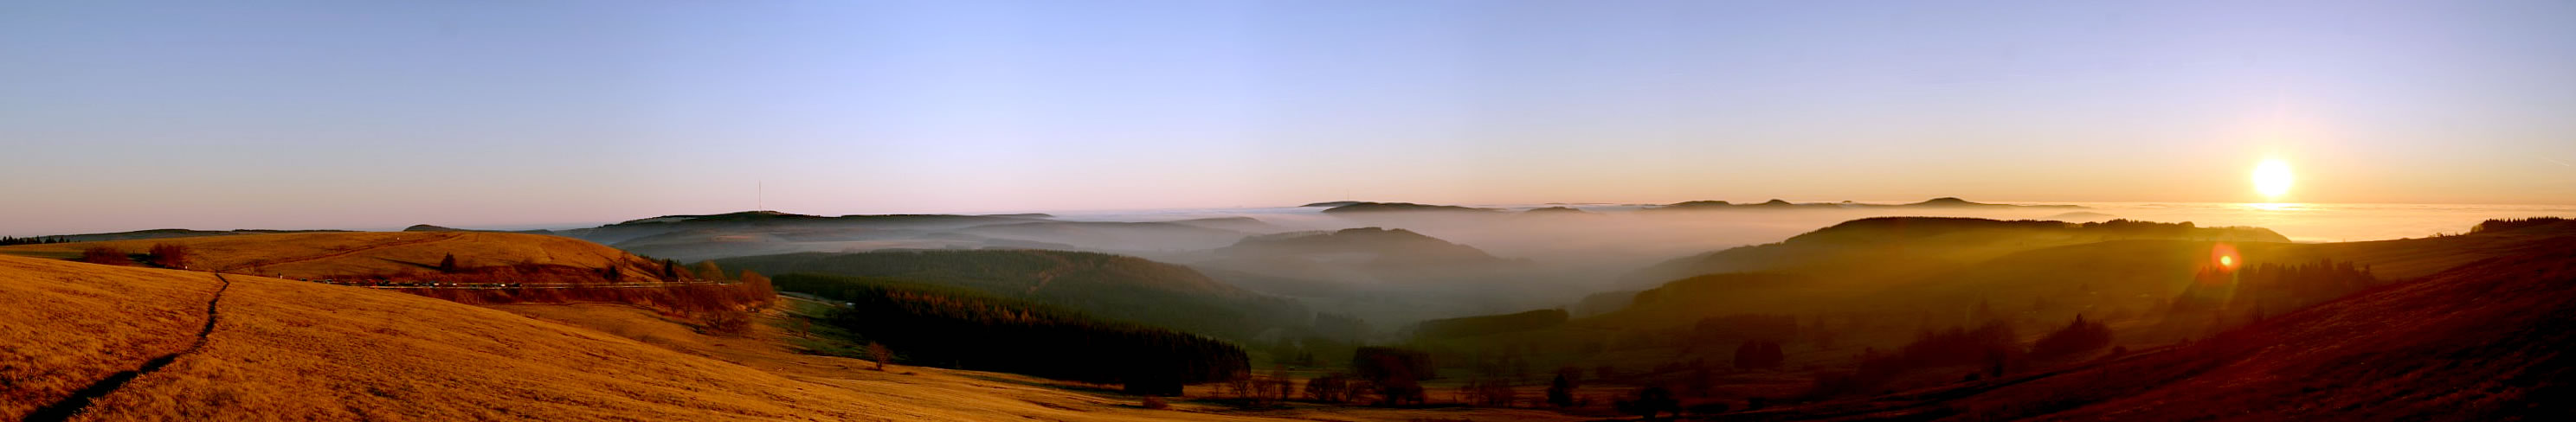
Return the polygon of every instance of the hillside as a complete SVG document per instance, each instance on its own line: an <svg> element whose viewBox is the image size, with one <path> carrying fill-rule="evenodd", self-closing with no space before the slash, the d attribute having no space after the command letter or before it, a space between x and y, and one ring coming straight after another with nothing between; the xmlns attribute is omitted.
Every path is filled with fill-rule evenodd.
<svg viewBox="0 0 2576 422"><path fill-rule="evenodd" d="M2467 263L2283 314L2170 348L2114 360L2082 363L1998 381L1959 384L1853 402L1834 402L1763 413L1779 419L1842 419L1852 417L1957 420L2270 420L2293 419L2380 420L2532 420L2531 416L2569 414L2576 387L2576 338L2569 334L2576 325L2576 247L2576 227L2562 226L2481 240L2482 235L2325 245L2283 245L2279 251L2246 251L2247 256L2338 256L2375 266L2404 266L2472 257ZM2498 254L2452 248L2463 243L2522 245Z"/></svg>
<svg viewBox="0 0 2576 422"><path fill-rule="evenodd" d="M1969 218L1881 217L1852 220L1789 238L1779 243L1739 247L1667 261L1622 277L1619 285L1640 288L1679 278L1723 272L1775 272L1807 275L1838 283L1883 283L1892 278L1909 278L1952 270L1967 264L2018 251L2123 239L2156 239L2243 242L2288 242L2287 238L2266 229L2238 227L2202 228L2186 223L2155 223L2120 220L2098 223L2068 223L2052 221L2009 221Z"/></svg>
<svg viewBox="0 0 2576 422"><path fill-rule="evenodd" d="M485 232L326 232L216 236L14 246L0 247L0 254L68 259L91 247L107 247L130 253L143 253L156 244L176 244L190 249L188 268L301 279L396 276L438 273L437 267L447 256L454 256L460 268L527 266L572 269L567 275L617 267L625 282L662 282L660 264L594 243L564 237L526 234ZM571 276L562 282L606 282L595 276Z"/></svg>
<svg viewBox="0 0 2576 422"><path fill-rule="evenodd" d="M1003 223L1046 221L1047 216L1041 214L989 216L931 214L927 215L849 215L834 217L784 213L773 211L746 211L733 213L706 215L675 215L632 220L591 228L558 230L551 233L607 244L615 244L639 238L673 232L707 229L730 231L783 231L846 228L934 230Z"/></svg>
<svg viewBox="0 0 2576 422"><path fill-rule="evenodd" d="M1022 412L1068 416L1026 403L900 400L883 393L798 380L593 331L537 321L498 311L396 293L251 276L104 266L19 257L0 257L0 295L13 298L14 306L0 307L0 344L0 372L28 388L0 389L0 415L14 418L71 396L67 393L160 356L179 352L171 363L104 392L74 420L338 420L375 419L685 420L878 419L967 417ZM202 347L191 350L201 326L209 326Z"/></svg>
<svg viewBox="0 0 2576 422"><path fill-rule="evenodd" d="M1038 250L941 250L937 251L889 251L850 253L806 253L730 258L716 261L726 268L750 269L767 274L805 273L892 278L965 287L1003 296L1062 306L1110 318L1231 338L1247 338L1261 331L1305 318L1305 310L1289 301L1245 290L1213 280L1191 268L1132 257L1096 253Z"/></svg>

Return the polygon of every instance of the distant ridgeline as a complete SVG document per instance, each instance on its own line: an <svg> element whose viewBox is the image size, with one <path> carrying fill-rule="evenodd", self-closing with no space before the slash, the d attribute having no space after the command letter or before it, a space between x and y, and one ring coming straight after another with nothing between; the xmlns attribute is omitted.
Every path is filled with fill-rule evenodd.
<svg viewBox="0 0 2576 422"><path fill-rule="evenodd" d="M808 293L845 304L825 318L832 324L871 341L884 343L910 363L964 369L998 371L1093 383L1122 384L1132 394L1179 395L1182 385L1230 379L1249 370L1245 351L1224 341L1169 330L1104 320L1046 304L991 295L974 289L883 278L788 273L773 280L780 290Z"/></svg>
<svg viewBox="0 0 2576 422"><path fill-rule="evenodd" d="M728 268L748 269L770 274L800 273L895 278L971 289L989 294L1071 308L1112 319L1136 322L1228 338L1247 339L1269 328L1302 323L1308 317L1306 309L1292 301L1258 294L1215 281L1190 268L1133 257L1098 253L1040 250L914 250L849 253L805 253L729 258L716 261Z"/></svg>

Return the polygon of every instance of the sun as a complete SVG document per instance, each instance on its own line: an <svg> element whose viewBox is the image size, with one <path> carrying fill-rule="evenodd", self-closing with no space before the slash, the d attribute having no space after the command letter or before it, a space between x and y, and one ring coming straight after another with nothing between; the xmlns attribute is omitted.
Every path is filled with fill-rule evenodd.
<svg viewBox="0 0 2576 422"><path fill-rule="evenodd" d="M2266 159L2257 165L2253 171L2252 178L2256 191L2262 195L2268 200L2278 199L2289 191L2294 181L2294 177L2289 167L2285 162L2275 159Z"/></svg>

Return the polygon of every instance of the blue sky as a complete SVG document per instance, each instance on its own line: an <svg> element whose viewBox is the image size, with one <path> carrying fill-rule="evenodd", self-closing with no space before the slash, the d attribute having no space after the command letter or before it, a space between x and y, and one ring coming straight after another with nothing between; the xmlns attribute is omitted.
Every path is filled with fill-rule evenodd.
<svg viewBox="0 0 2576 422"><path fill-rule="evenodd" d="M2254 201L2245 173L2263 158L2289 161L2301 179L2286 201L2576 204L2576 18L2576 2L1759 2L1253 1L1103 2L15 2L0 6L0 139L11 160L0 172L0 197L28 200L0 210L0 235L174 227L374 227L582 222L754 208L764 184L767 208L819 214L1266 206L1348 198L1452 203L1665 202L1694 199L1913 200L1935 196L2022 201Z"/></svg>

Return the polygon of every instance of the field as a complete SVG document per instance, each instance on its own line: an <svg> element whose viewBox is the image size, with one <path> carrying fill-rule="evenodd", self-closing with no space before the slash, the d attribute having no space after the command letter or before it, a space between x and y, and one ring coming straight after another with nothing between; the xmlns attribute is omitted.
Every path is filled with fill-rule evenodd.
<svg viewBox="0 0 2576 422"><path fill-rule="evenodd" d="M1296 411L1238 414L1226 406L1180 400L1169 410L1143 409L1137 398L1010 375L901 366L886 372L868 371L860 360L795 353L784 344L788 331L766 323L745 338L703 335L688 323L632 306L609 304L472 306L386 291L253 276L225 275L229 281L205 346L101 396L74 420L988 420L1031 418L1076 421L1169 420L1266 420L1303 413ZM13 364L0 370L16 386L0 397L0 417L14 418L71 397L71 392L150 359L187 349L222 281L205 272L106 266L0 255L0 289L12 302L0 311L0 355ZM1539 412L1479 410L1368 410L1336 413L1322 420L1399 420L1466 415L1509 415L1516 419L1563 419Z"/></svg>
<svg viewBox="0 0 2576 422"><path fill-rule="evenodd" d="M461 268L525 265L595 269L617 266L636 281L658 280L661 268L628 253L582 240L547 235L483 232L326 232L222 236L30 245L0 247L0 254L55 258L73 258L89 247L107 247L134 254L144 253L157 244L178 244L192 250L187 269L299 279L331 277L433 273L444 258L453 255Z"/></svg>

